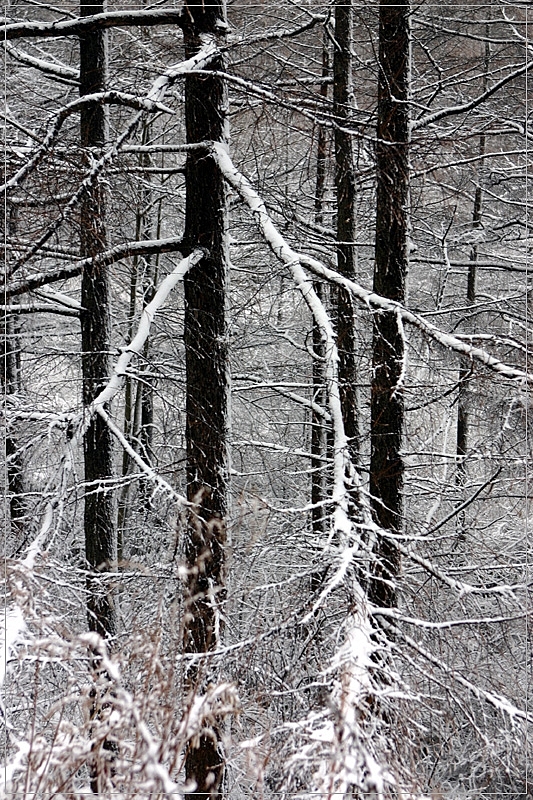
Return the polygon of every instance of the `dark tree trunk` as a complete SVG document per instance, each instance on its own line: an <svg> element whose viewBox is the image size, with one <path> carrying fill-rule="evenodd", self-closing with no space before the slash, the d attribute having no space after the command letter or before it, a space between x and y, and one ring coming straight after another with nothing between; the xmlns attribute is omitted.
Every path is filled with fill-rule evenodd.
<svg viewBox="0 0 533 800"><path fill-rule="evenodd" d="M409 176L408 163L409 115L408 105L410 40L409 33L409 4L399 5L388 0L381 0L379 27L379 76L376 157L377 183L376 237L374 290L381 295L399 302L404 302L408 262ZM400 531L402 522L402 497L404 469L401 452L404 411L402 388L398 384L401 377L404 354L404 341L395 312L384 312L375 315L373 339L373 370L371 392L371 443L370 488L376 522L385 530ZM369 588L370 601L380 606L390 607L396 604L395 579L399 571L400 558L398 550L390 539L379 537L375 549L375 562Z"/></svg>
<svg viewBox="0 0 533 800"><path fill-rule="evenodd" d="M184 651L190 653L207 653L218 645L221 625L218 610L224 602L228 458L228 399L229 387L225 301L228 266L226 250L226 192L223 179L214 160L203 151L188 153L186 169L186 217L184 237L185 250L199 246L206 248L206 255L185 277L185 312L184 335L186 359L186 412L187 496L195 505L195 512L190 515L185 546L185 556L189 570L184 627ZM218 77L189 76L185 82L185 105L187 142L226 141L226 92L223 80ZM220 749L220 731L215 723L209 733L190 745L185 762L186 778L196 783L195 797L202 800L219 796L224 772L223 758ZM201 48L205 35L221 36L225 29L225 3L221 0L205 6L201 0L186 3L183 15L186 57L190 57ZM209 678L197 668L189 671L187 681L190 693L202 691L202 682ZM223 70L223 61L220 56L211 64L214 70Z"/></svg>
<svg viewBox="0 0 533 800"><path fill-rule="evenodd" d="M117 551L113 495L103 483L113 476L111 433L100 416L96 415L89 425L84 437L85 478L86 482L84 520L86 557L91 574L88 578L88 616L89 628L106 638L113 637L117 632L117 614L110 584L105 579L105 572L116 569ZM83 404L88 406L107 382L110 372L110 331L108 278L104 268L89 264L82 273L81 306ZM87 192L81 204L80 215L80 252L82 257L94 257L106 249L105 200L103 187L97 182ZM102 30L80 35L80 92L82 96L105 90L106 80L106 34ZM80 122L81 144L86 162L90 164L90 154L104 147L106 132L106 113L103 105L95 103L83 108ZM80 3L80 16L104 12L104 3Z"/></svg>
<svg viewBox="0 0 533 800"><path fill-rule="evenodd" d="M7 486L9 494L9 514L11 530L16 534L16 553L25 545L27 537L24 531L27 509L24 494L24 463L16 431L10 427L6 430L5 445L5 451L7 470ZM0 325L0 333L2 345L0 353L0 378L5 395L11 395L21 391L20 323L15 316L6 314ZM17 213L16 206L8 204L7 209L7 233L9 237L15 234L17 225Z"/></svg>
<svg viewBox="0 0 533 800"><path fill-rule="evenodd" d="M118 631L117 600L107 573L117 569L117 540L113 494L105 483L113 477L112 440L108 426L99 415L94 415L84 435L85 504L84 510L85 551L89 574L87 580L87 611L89 628L112 643ZM82 397L84 406L89 406L107 382L110 372L110 328L108 279L105 267L97 267L94 262L83 268L81 289ZM105 221L105 193L102 185L97 180L86 193L80 205L80 253L82 257L95 257L107 248ZM106 34L103 30L80 35L80 96L104 91L106 83ZM105 144L107 121L103 104L91 103L81 111L80 136L83 157L86 167ZM94 793L106 790L105 774L110 770L105 762L113 759L115 750L114 742L105 741L89 766L91 788ZM80 15L85 16L105 11L104 3L80 3ZM97 717L102 709L95 689L92 716ZM99 657L94 655L92 669L100 672Z"/></svg>
<svg viewBox="0 0 533 800"><path fill-rule="evenodd" d="M323 417L312 410L311 415L311 466L312 470L311 489L311 501L313 505L312 514L312 531L318 537L326 531L325 507L319 505L325 498L325 490L326 474L323 459L326 454L326 428ZM320 328L314 320L313 325L313 351L315 356L312 369L313 397L314 402L324 407L326 406L326 388L324 364L325 349ZM321 125L318 130L316 186L315 187L315 220L318 225L323 225L323 209L326 184L327 144L327 133ZM321 86L321 96L327 101L328 85L325 80L330 76L328 37L324 30L323 47L322 76L324 80ZM315 280L314 289L321 300L325 302L325 294L323 284Z"/></svg>
<svg viewBox="0 0 533 800"><path fill-rule="evenodd" d="M335 181L337 205L337 253L338 269L341 274L351 279L356 277L355 231L356 225L356 191L353 137L341 129L349 123L353 105L352 73L353 15L351 1L335 0L335 22L333 68L334 86L333 92L335 123ZM357 393L355 314L352 297L346 289L338 288L337 293L337 341L339 353L339 388L345 431L349 440L350 454L353 462L357 463L359 457Z"/></svg>
<svg viewBox="0 0 533 800"><path fill-rule="evenodd" d="M7 467L7 480L9 496L9 502L10 522L12 530L17 536L16 551L23 547L27 538L24 533L25 521L27 511L24 493L24 465L19 441L15 431L10 427L6 433L5 444L5 451ZM21 390L20 375L20 337L16 318L12 315L7 315L1 324L2 351L0 357L1 380L3 385L5 395L15 394Z"/></svg>

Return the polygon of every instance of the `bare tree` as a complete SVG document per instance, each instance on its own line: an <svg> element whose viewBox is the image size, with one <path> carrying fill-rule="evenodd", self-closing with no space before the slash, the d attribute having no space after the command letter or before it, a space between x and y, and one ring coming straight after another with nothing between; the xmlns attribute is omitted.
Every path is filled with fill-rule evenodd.
<svg viewBox="0 0 533 800"><path fill-rule="evenodd" d="M409 191L409 113L410 5L381 0L379 18L379 74L377 118L376 162L377 184L375 268L373 288L375 292L400 303L405 300L408 259ZM402 523L402 496L404 468L401 453L404 415L403 388L405 346L402 322L397 313L392 310L377 313L374 320L372 385L371 392L371 440L370 485L371 499L376 521L387 531L400 532ZM371 601L382 606L393 606L397 603L394 583L399 567L400 555L393 541L379 536L374 552L376 559L369 591Z"/></svg>
<svg viewBox="0 0 533 800"><path fill-rule="evenodd" d="M351 125L354 99L352 78L353 18L352 3L339 0L335 4L335 16L333 62L333 107L335 118L335 178L337 221L336 227L338 271L346 277L354 279L356 275L356 254L355 243L356 221L356 189L354 147L354 138L351 131L345 129ZM349 440L352 459L355 464L359 458L356 357L357 347L355 331L355 314L352 298L346 290L340 287L337 291L337 329L339 353L339 385L346 434Z"/></svg>
<svg viewBox="0 0 533 800"><path fill-rule="evenodd" d="M184 250L205 247L205 255L185 278L185 306L184 337L186 360L186 411L187 495L193 506L186 534L185 553L188 571L184 633L184 652L194 654L208 653L220 643L225 580L226 517L228 498L228 409L229 387L225 304L228 269L226 191L223 179L213 158L202 149L188 153L186 168L186 207L184 241ZM227 104L225 82L218 76L187 76L185 83L185 119L188 144L208 141L227 142ZM202 734L197 743L191 743L185 760L186 777L196 783L196 796L200 798L218 797L223 774L223 756L220 749L219 732L215 724L209 733ZM223 0L206 6L199 0L185 5L183 19L186 58L194 57L210 40L219 41L226 31L226 14ZM187 684L195 692L201 692L203 682L208 680L201 667L193 666L187 677ZM210 64L213 70L223 70L224 64L221 55Z"/></svg>
<svg viewBox="0 0 533 800"><path fill-rule="evenodd" d="M84 519L86 556L91 574L88 578L88 616L90 629L107 638L115 636L118 629L118 619L110 581L105 579L105 573L116 569L117 547L113 493L104 489L104 482L113 476L112 437L109 428L100 416L95 416L88 425L84 438L85 478L85 506ZM81 304L83 399L85 407L90 405L108 379L110 367L110 349L109 288L106 268L96 263L95 258L107 249L107 238L105 225L105 190L102 182L96 181L85 191L80 208L80 255L88 259L82 275ZM104 91L106 86L106 35L103 30L80 35L80 93L82 97ZM86 167L106 143L106 109L102 103L94 102L83 106L80 115L81 146L84 150L84 159ZM81 17L104 12L104 3L83 3L79 6Z"/></svg>

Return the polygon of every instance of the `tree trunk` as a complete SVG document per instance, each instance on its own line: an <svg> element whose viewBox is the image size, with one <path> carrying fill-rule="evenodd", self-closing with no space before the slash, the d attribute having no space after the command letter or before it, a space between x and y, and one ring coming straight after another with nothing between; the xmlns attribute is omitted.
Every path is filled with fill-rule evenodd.
<svg viewBox="0 0 533 800"><path fill-rule="evenodd" d="M108 426L99 415L94 415L84 435L85 496L84 513L85 551L89 574L87 580L87 610L89 629L112 641L118 631L118 614L113 589L105 573L117 570L117 541L113 495L105 483L113 477L112 440ZM110 331L108 278L104 267L98 267L93 262L84 268L81 287L82 397L84 406L90 405L106 383L110 374ZM97 181L86 192L80 207L80 256L94 258L107 248L105 221L105 198L103 186ZM80 96L104 91L106 82L106 34L102 30L80 35ZM86 167L90 164L91 155L98 152L105 144L107 121L103 104L92 103L82 109L80 123L81 146ZM114 753L114 744L107 741L102 744L101 756L96 754L89 767L92 792L105 791L105 753ZM104 12L104 3L80 3L80 16ZM95 718L101 710L95 691L92 713ZM99 671L99 657L94 656L92 670Z"/></svg>
<svg viewBox="0 0 533 800"><path fill-rule="evenodd" d="M113 497L109 489L103 491L103 482L109 480L113 474L111 434L106 424L99 415L95 415L84 435L85 483L86 481L84 520L86 557L91 574L88 579L88 616L89 628L106 638L115 636L117 632L117 613L109 582L105 582L105 571L116 569L117 548ZM81 306L83 404L88 406L106 383L110 373L110 332L108 279L105 269L89 264L82 273ZM82 257L95 257L107 248L104 187L97 182L87 192L81 205L80 216L81 243L80 252ZM106 35L103 30L80 35L80 96L104 91L106 80ZM103 105L95 103L87 106L80 112L81 146L85 149L84 158L89 164L90 152L104 147L106 134L106 113ZM80 15L85 16L104 11L104 3L80 3Z"/></svg>
<svg viewBox="0 0 533 800"><path fill-rule="evenodd" d="M353 25L353 12L351 0L335 0L335 25L333 67L334 87L333 92L335 123L335 181L337 205L337 253L338 271L347 278L354 279L356 275L355 229L356 225L356 194L353 137L340 129L349 123L353 104L352 69ZM348 438L352 461L356 463L359 458L357 392L357 378L355 358L356 343L355 326L355 314L352 297L347 290L340 287L337 291L337 340L339 355L339 388L345 431Z"/></svg>
<svg viewBox="0 0 533 800"><path fill-rule="evenodd" d="M409 116L408 104L410 44L409 27L409 4L398 5L388 0L381 0L379 26L379 73L376 157L377 183L376 236L374 291L395 301L404 302L408 262L408 236L409 166L408 162ZM401 380L405 349L403 333L395 312L384 312L375 315L373 341L373 370L371 392L371 443L370 488L376 522L385 530L400 531L402 522L402 498L404 467L401 454L404 408ZM375 560L369 590L370 601L380 606L390 607L396 604L395 580L401 563L398 549L389 539L379 536L375 548Z"/></svg>
<svg viewBox="0 0 533 800"><path fill-rule="evenodd" d="M189 571L184 624L184 652L189 653L207 653L219 644L221 625L219 609L224 600L226 523L228 478L228 405L229 385L225 304L228 269L226 191L223 179L214 160L203 151L188 153L186 168L186 214L184 244L186 250L199 246L206 248L206 255L185 277L185 311L184 334L186 361L186 414L187 496L195 505L195 511L190 515L185 546L185 556ZM212 140L226 142L226 90L222 78L189 76L185 82L185 104L187 143ZM220 745L220 730L215 722L209 732L190 744L185 763L186 778L196 784L195 796L198 800L219 797L224 768ZM221 0L205 6L201 0L192 0L186 5L183 14L186 58L193 56L205 42L207 36L221 36L226 28L225 3ZM200 673L200 666L188 671L187 682L191 699L208 680L208 675ZM219 57L211 63L214 70L223 70L223 59Z"/></svg>
<svg viewBox="0 0 533 800"><path fill-rule="evenodd" d="M466 483L466 457L469 445L468 392L468 384L472 371L472 366L468 359L462 358L460 362L457 407L457 426L456 449L457 461L456 484L462 495ZM473 309L476 299L476 286L478 251L477 243L474 243L470 253L470 264L468 269L466 298L468 307ZM472 226L474 230L481 228L483 207L483 196L481 187L478 183L475 190L472 220ZM485 44L483 92L487 91L490 62L490 45L488 40ZM459 538L463 539L466 534L466 514L464 510L459 512L457 520L457 531ZM479 146L480 164L483 165L486 148L486 134L481 134L479 138ZM487 22L486 30L487 38L489 34L489 25ZM459 504L464 500L460 495Z"/></svg>
<svg viewBox="0 0 533 800"><path fill-rule="evenodd" d="M134 393L135 379L126 375L125 384L124 423L124 435L135 451L139 451L146 462L151 463L153 430L153 398L154 380L150 375L150 368L143 372L136 384L136 398ZM134 255L132 262L128 316L128 341L132 340L134 333L134 322L136 317L138 285L142 274L143 309L153 298L156 278L152 255L142 256ZM136 215L136 241L158 238L154 230L152 214L153 193L149 177L145 176L140 194L139 203ZM124 537L131 509L132 486L127 480L121 491L118 504L117 529L118 542L117 547L119 565L123 560L129 547ZM143 506L148 506L152 486L149 481L141 478L139 482L139 495ZM132 466L132 457L124 450L122 460L122 477L126 478ZM152 127L149 121L143 121L141 142L144 146L149 143ZM138 159L139 167L148 168L152 166L152 156L148 153L140 153ZM146 365L148 361L150 346L148 338L143 349L142 362ZM135 411L139 408L138 425ZM129 549L128 557L134 554Z"/></svg>
<svg viewBox="0 0 533 800"><path fill-rule="evenodd" d="M323 418L312 410L311 415L311 461L312 477L311 481L312 525L313 533L319 538L326 530L325 508L319 505L325 498L325 485L326 477L323 459L326 453L326 428ZM325 408L326 394L326 384L324 367L325 349L320 328L314 320L313 325L313 352L315 356L312 366L313 400ZM327 138L324 127L320 126L318 130L317 163L315 194L315 220L318 225L323 225L323 208L326 185ZM320 92L323 99L327 101L328 87L326 80L330 73L328 37L324 30L322 62L322 75L323 81ZM314 281L314 288L320 299L324 300L324 288L322 282Z"/></svg>
<svg viewBox="0 0 533 800"><path fill-rule="evenodd" d="M15 552L19 552L26 542L27 537L24 532L27 509L24 494L24 463L16 432L10 427L6 430L5 445L7 487L9 494L9 517L11 530L16 536ZM13 395L21 390L20 326L16 317L7 313L1 323L0 332L2 347L0 354L0 378L5 395ZM6 218L8 236L12 236L16 233L17 219L17 213L16 206L8 203ZM7 262L4 255L4 269ZM8 415L6 412L6 424Z"/></svg>

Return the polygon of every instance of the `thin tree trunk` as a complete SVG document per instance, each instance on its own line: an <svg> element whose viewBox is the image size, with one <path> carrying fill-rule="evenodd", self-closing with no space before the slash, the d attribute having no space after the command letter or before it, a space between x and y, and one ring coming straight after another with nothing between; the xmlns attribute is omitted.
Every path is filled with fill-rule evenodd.
<svg viewBox="0 0 533 800"><path fill-rule="evenodd" d="M325 499L325 470L323 460L326 450L326 428L323 418L312 410L311 417L311 461L312 477L311 481L312 525L313 532L318 538L326 531L325 508L319 505ZM326 397L324 365L325 349L320 328L314 320L313 325L313 351L315 356L312 367L313 401L324 407ZM323 225L323 209L326 184L327 136L324 127L320 126L318 131L316 185L315 190L315 220L318 225ZM330 73L328 37L324 29L322 72L323 81L320 92L323 99L327 101L328 85L326 81ZM324 288L322 282L314 281L314 288L320 299L324 300Z"/></svg>
<svg viewBox="0 0 533 800"><path fill-rule="evenodd" d="M351 0L335 0L335 20L333 68L334 85L333 94L335 122L335 181L337 204L337 255L338 269L341 274L353 280L356 276L355 230L356 226L356 191L353 137L342 129L349 121L353 105L352 68L353 26L353 12ZM340 287L337 291L337 330L339 357L339 387L345 430L348 439L352 461L356 463L359 458L356 356L355 314L352 297L347 290Z"/></svg>
<svg viewBox="0 0 533 800"><path fill-rule="evenodd" d="M456 449L457 461L456 484L461 493L466 484L466 457L469 445L468 384L473 365L465 358L460 360L457 406L457 426ZM470 254L470 261L467 277L467 287L466 298L468 307L473 309L476 299L476 278L478 254L478 247L474 242ZM472 224L474 230L481 228L483 195L479 182L475 191ZM487 91L490 62L490 45L488 40L485 45L483 92ZM460 538L464 538L466 531L466 511L459 511L457 522L457 533ZM479 164L483 164L486 147L486 138L484 133L479 136L479 147L478 152L481 157ZM487 38L489 32L487 23ZM460 505L463 499L459 497Z"/></svg>
<svg viewBox="0 0 533 800"><path fill-rule="evenodd" d="M408 104L410 43L409 28L409 4L399 5L388 0L381 0L379 26L379 73L376 157L377 181L376 237L374 290L381 295L399 302L404 302L408 263L408 235L409 167L408 162L409 116ZM393 311L375 315L373 341L373 370L371 392L371 442L370 489L376 522L385 530L400 531L402 523L402 498L404 467L401 454L404 408L401 380L405 347L403 333L397 316ZM400 557L398 550L390 539L378 535L369 596L371 602L387 607L396 605L395 579L399 571Z"/></svg>
<svg viewBox="0 0 533 800"><path fill-rule="evenodd" d="M27 538L24 534L25 521L27 509L24 493L24 462L16 433L13 429L9 428L6 432L5 443L5 453L7 469L7 486L9 494L9 516L12 532L16 534L16 553L24 546ZM1 380L5 395L11 395L21 391L21 368L19 323L15 316L6 314L1 324L1 332L2 350L0 354L0 364ZM16 207L9 204L7 210L7 232L10 237L16 233L17 215Z"/></svg>
<svg viewBox="0 0 533 800"><path fill-rule="evenodd" d="M218 645L221 629L220 607L225 597L225 555L228 476L228 404L229 386L225 303L228 271L226 188L215 161L204 152L188 153L186 169L186 216L184 242L186 249L201 246L206 247L206 255L185 277L185 310L184 333L186 361L186 414L187 496L195 505L195 512L190 515L185 545L185 555L189 571L184 622L184 652L189 653L207 653ZM227 142L226 119L226 89L221 77L188 76L185 82L185 104L187 143L209 140ZM196 783L195 799L220 798L224 769L219 727L215 721L208 732L190 743L185 762L186 779ZM200 49L207 35L222 36L226 26L225 3L221 0L206 5L200 0L188 0L183 13L186 58L190 57ZM186 675L190 696L201 691L209 677L196 666ZM212 69L221 70L225 67L220 56L212 64Z"/></svg>
<svg viewBox="0 0 533 800"><path fill-rule="evenodd" d="M10 428L6 433L5 442L5 452L7 468L7 478L9 497L10 526L17 539L17 552L24 546L26 539L24 533L25 521L27 510L24 495L24 465L19 442L15 431ZM16 319L13 315L7 315L1 324L3 349L1 356L2 382L6 396L20 391L20 371L18 363L18 352L20 348Z"/></svg>
<svg viewBox="0 0 533 800"><path fill-rule="evenodd" d="M150 462L150 457L153 429L153 380L144 374L137 384L137 399L134 400L134 380L130 375L125 378L124 436L136 451L140 448L143 459ZM137 307L137 296L140 273L140 268L144 263L144 271L142 277L143 299L143 308L153 299L155 280L151 255L140 257L135 255L132 261L128 321L128 340L132 339ZM150 185L144 185L141 194L136 216L136 241L153 239L151 208L153 199L153 193ZM131 484L127 481L120 492L117 522L118 534L118 562L123 562L125 546L124 536L131 506ZM122 461L122 475L125 479L131 469L132 459L124 449ZM142 478L139 483L139 492L145 505L149 496L150 485ZM145 120L142 129L141 143L145 145L150 141L151 124ZM148 153L140 153L138 161L140 167L152 167L152 156ZM149 354L149 339L143 349L142 359L145 364ZM135 423L135 411L138 403L141 410L137 427Z"/></svg>

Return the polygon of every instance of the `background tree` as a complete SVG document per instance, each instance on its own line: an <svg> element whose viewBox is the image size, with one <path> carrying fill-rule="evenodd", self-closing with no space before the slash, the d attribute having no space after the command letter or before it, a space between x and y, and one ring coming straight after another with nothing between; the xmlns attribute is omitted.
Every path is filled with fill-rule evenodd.
<svg viewBox="0 0 533 800"><path fill-rule="evenodd" d="M228 501L228 415L229 383L227 350L226 289L228 274L226 191L223 178L212 158L202 149L188 152L186 168L186 201L184 241L185 250L203 246L205 255L185 278L185 302L184 335L186 366L186 406L187 496L192 505L184 550L189 572L184 622L184 652L197 654L207 652L220 645L221 611L225 595L225 554ZM220 76L188 76L185 80L185 120L188 145L208 141L227 143L227 104L225 83ZM196 783L196 793L200 798L217 796L223 775L220 733L215 723L208 732L201 735L198 743L191 742L185 761L186 777ZM218 43L227 26L224 2L205 7L203 2L190 2L184 7L183 18L185 54L189 59L202 50L209 38ZM211 678L195 665L186 680L194 692L198 692L203 682ZM211 65L213 70L222 71L225 63L220 55Z"/></svg>
<svg viewBox="0 0 533 800"><path fill-rule="evenodd" d="M110 583L102 581L103 572L117 570L117 540L115 510L112 492L104 490L103 485L113 477L112 435L108 426L100 416L93 416L84 435L85 487L84 521L86 557L92 575L87 579L89 628L106 637L115 637L118 631L118 618ZM88 408L108 380L110 369L110 301L107 271L97 264L96 257L107 249L107 240L105 216L105 189L100 181L96 181L84 192L80 207L80 255L88 259L82 273L81 290L81 327L83 403ZM80 35L80 93L82 97L105 91L107 74L106 34L103 30ZM90 166L91 161L106 144L106 110L103 103L95 102L83 106L80 115L81 146L85 149L85 165ZM80 17L101 13L105 10L103 3L82 3L80 7Z"/></svg>
<svg viewBox="0 0 533 800"><path fill-rule="evenodd" d="M381 1L379 19L379 72L377 114L376 164L377 197L376 202L376 250L373 289L376 293L400 303L405 302L408 261L409 195L409 134L410 6ZM403 463L401 453L404 422L403 380L405 352L403 325L395 310L375 314L374 323L371 400L371 433L370 494L376 521L385 531L400 532L402 525ZM378 536L375 552L377 558L369 592L370 600L381 606L396 606L394 582L399 570L400 555L392 539Z"/></svg>
<svg viewBox="0 0 533 800"><path fill-rule="evenodd" d="M383 78L397 56L401 86L406 60L392 49L379 60L379 6L354 3L350 53L357 98L341 128L323 69L324 35L332 37L330 6L232 4L229 32L216 25L222 9L116 6L83 20L74 1L56 10L20 0L4 27L9 92L5 192L18 209L19 223L6 244L5 310L25 316L20 341L23 391L7 398L6 410L25 464L28 549L7 530L5 643L6 773L11 792L81 797L90 790L88 766L96 765L103 794L182 796L191 786L231 797L328 795L402 797L526 794L527 590L529 583L524 492L528 449L526 267L528 235L525 223L527 38L520 8L423 4L410 11L411 87L405 104ZM129 493L120 581L120 646L109 656L106 640L87 628L82 437L91 407L81 408L80 283L88 265L106 272L112 310L109 372L94 410L117 439L105 492ZM78 114L95 103L79 97L79 36L105 30L109 37L109 79L98 95L110 118L105 142L82 159ZM350 460L340 400L335 325L323 296L342 288L357 312L358 458ZM339 273L334 131L353 141L357 278ZM105 186L105 246L89 259L78 252L80 208L95 186ZM154 421L151 459L127 427L125 376L133 390L150 378ZM309 496L310 472L318 463L309 422L314 414L330 426L335 443L320 462L327 473L320 530L313 528ZM476 366L468 383L469 441L461 492L456 482L458 373L467 360ZM142 281L131 291L131 271L149 257L159 262L154 296L143 312ZM392 208L383 183L390 176L389 195L406 192L405 121L410 120L409 203ZM101 713L92 716L86 667L99 657ZM325 389L319 397L312 379L313 331L320 334ZM137 211L149 190L158 221L140 234ZM473 245L477 248L475 303L464 304L464 289ZM382 5L382 24L398 24L403 37L408 20L396 7ZM483 183L482 225L471 225L476 186ZM223 413L228 362L231 366L231 429ZM386 486L376 457L380 454L399 470ZM316 128L326 132L326 160L316 161ZM231 159L224 145L224 119L232 119ZM482 87L486 40L492 49L486 90ZM102 743L114 742L113 776ZM467 536L458 544L457 521L463 513ZM372 557L366 593L358 580ZM392 436L382 427L394 408ZM384 293L371 292L374 270ZM376 414L380 388L384 415ZM409 262L408 293L402 283Z"/></svg>

